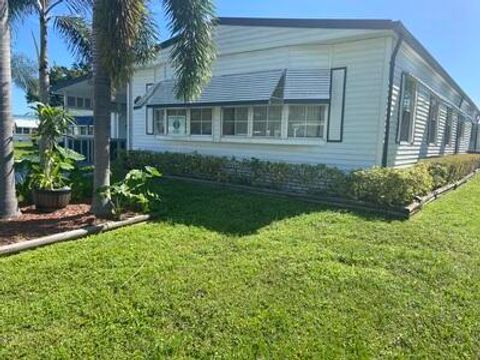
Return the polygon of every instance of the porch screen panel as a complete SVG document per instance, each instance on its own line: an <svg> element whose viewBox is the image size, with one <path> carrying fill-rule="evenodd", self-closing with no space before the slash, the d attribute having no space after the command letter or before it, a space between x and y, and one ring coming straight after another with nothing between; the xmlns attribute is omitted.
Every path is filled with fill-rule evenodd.
<svg viewBox="0 0 480 360"><path fill-rule="evenodd" d="M330 95L330 103L328 125L328 129L327 140L331 142L341 142L343 138L343 125L344 117L345 97L346 75L346 68L340 68L336 69L332 69L331 72Z"/></svg>

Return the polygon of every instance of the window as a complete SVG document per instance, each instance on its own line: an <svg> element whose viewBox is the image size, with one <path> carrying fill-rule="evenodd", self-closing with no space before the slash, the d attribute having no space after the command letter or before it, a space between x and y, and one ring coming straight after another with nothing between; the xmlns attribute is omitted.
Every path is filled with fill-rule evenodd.
<svg viewBox="0 0 480 360"><path fill-rule="evenodd" d="M84 136L87 135L87 126L82 126L78 127L80 128L80 135Z"/></svg>
<svg viewBox="0 0 480 360"><path fill-rule="evenodd" d="M16 134L23 134L23 128L21 127L16 127Z"/></svg>
<svg viewBox="0 0 480 360"><path fill-rule="evenodd" d="M299 138L324 138L325 119L326 107L324 106L311 105L305 106L294 105L289 107L288 126L288 137Z"/></svg>
<svg viewBox="0 0 480 360"><path fill-rule="evenodd" d="M223 135L237 135L246 136L248 131L248 107L236 107L234 108L223 108Z"/></svg>
<svg viewBox="0 0 480 360"><path fill-rule="evenodd" d="M280 138L281 134L282 108L282 106L257 106L253 108L253 136L274 137Z"/></svg>
<svg viewBox="0 0 480 360"><path fill-rule="evenodd" d="M458 141L460 142L464 140L465 126L464 120L463 116L459 115L458 118L458 135L457 133Z"/></svg>
<svg viewBox="0 0 480 360"><path fill-rule="evenodd" d="M439 102L437 98L433 95L431 95L430 98L429 116L428 121L428 143L431 144L435 144L437 140L437 128L438 122L439 106Z"/></svg>
<svg viewBox="0 0 480 360"><path fill-rule="evenodd" d="M147 83L146 86L146 92L148 92L154 85L154 83Z"/></svg>
<svg viewBox="0 0 480 360"><path fill-rule="evenodd" d="M186 135L186 110L167 110L167 124L168 134L173 135Z"/></svg>
<svg viewBox="0 0 480 360"><path fill-rule="evenodd" d="M94 129L93 125L89 125L91 126L88 126L88 135L92 136L94 133Z"/></svg>
<svg viewBox="0 0 480 360"><path fill-rule="evenodd" d="M414 122L415 111L416 103L416 93L417 87L415 79L410 76L406 74L402 74L402 93L400 105L399 127L398 136L398 141L403 142L412 142L413 138Z"/></svg>
<svg viewBox="0 0 480 360"><path fill-rule="evenodd" d="M67 99L67 106L70 107L75 107L76 105L76 98L74 97L68 96Z"/></svg>
<svg viewBox="0 0 480 360"><path fill-rule="evenodd" d="M79 97L76 99L77 105L78 108L83 108L84 106L84 99L80 97Z"/></svg>
<svg viewBox="0 0 480 360"><path fill-rule="evenodd" d="M91 100L92 99L88 98L83 99L85 100L85 107L86 109L90 109L92 108L91 104Z"/></svg>
<svg viewBox="0 0 480 360"><path fill-rule="evenodd" d="M212 135L212 109L208 108L204 109L190 109L190 134L195 135Z"/></svg>
<svg viewBox="0 0 480 360"><path fill-rule="evenodd" d="M30 128L23 128L23 134L28 134L26 135L30 134Z"/></svg>
<svg viewBox="0 0 480 360"><path fill-rule="evenodd" d="M444 141L444 145L446 145L450 146L452 141L451 142L452 133L453 113L452 108L448 107L447 108L447 114L445 126Z"/></svg>
<svg viewBox="0 0 480 360"><path fill-rule="evenodd" d="M154 134L157 135L164 135L165 133L165 125L164 110L162 109L154 109L153 115L154 123Z"/></svg>

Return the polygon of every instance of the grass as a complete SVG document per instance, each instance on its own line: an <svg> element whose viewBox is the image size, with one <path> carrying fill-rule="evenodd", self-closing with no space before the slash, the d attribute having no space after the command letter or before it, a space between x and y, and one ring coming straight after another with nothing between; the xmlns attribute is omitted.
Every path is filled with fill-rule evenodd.
<svg viewBox="0 0 480 360"><path fill-rule="evenodd" d="M24 141L24 142L20 141L16 141L14 144L14 148L15 160L19 160L26 156L33 154L34 150L34 148L32 142L28 141Z"/></svg>
<svg viewBox="0 0 480 360"><path fill-rule="evenodd" d="M348 212L289 200L250 195L214 188L169 181L161 186L167 210L160 220L72 242L64 243L0 259L0 358L173 358L429 358L448 359L477 357L480 351L480 180L478 176L472 182L432 204L410 221L393 221L372 215Z"/></svg>

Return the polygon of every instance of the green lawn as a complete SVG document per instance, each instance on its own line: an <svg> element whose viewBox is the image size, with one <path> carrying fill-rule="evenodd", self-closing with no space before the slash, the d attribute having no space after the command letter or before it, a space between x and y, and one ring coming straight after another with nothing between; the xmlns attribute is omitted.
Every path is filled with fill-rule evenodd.
<svg viewBox="0 0 480 360"><path fill-rule="evenodd" d="M23 142L17 141L14 144L15 151L14 149L15 157L15 159L19 160L28 155L33 154L34 150L32 142L28 141Z"/></svg>
<svg viewBox="0 0 480 360"><path fill-rule="evenodd" d="M134 358L257 358L268 359L305 358L476 358L480 352L480 180L478 176L474 181L432 204L410 221L391 221L371 215L353 213L287 200L243 194L220 189L170 181L162 186L168 212L159 220L73 242L64 243L0 259L0 358L86 358L93 357L109 359Z"/></svg>

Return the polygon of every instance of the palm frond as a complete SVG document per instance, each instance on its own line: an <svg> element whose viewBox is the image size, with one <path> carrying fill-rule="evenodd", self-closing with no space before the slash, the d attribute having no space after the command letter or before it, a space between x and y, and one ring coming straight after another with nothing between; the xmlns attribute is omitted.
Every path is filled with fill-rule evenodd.
<svg viewBox="0 0 480 360"><path fill-rule="evenodd" d="M71 12L78 15L83 15L90 14L93 6L93 0L64 0L65 5L69 10Z"/></svg>
<svg viewBox="0 0 480 360"><path fill-rule="evenodd" d="M117 86L123 83L133 71L135 63L148 61L152 57L158 38L154 21L148 8L148 1L144 0L96 0L94 14L94 28L98 33L96 38L99 43L95 45L95 56L99 56L105 68L109 73L114 85Z"/></svg>
<svg viewBox="0 0 480 360"><path fill-rule="evenodd" d="M91 62L92 56L92 36L91 25L84 18L75 16L56 16L53 23L54 27L58 32L66 41L69 49L80 61Z"/></svg>
<svg viewBox="0 0 480 360"><path fill-rule="evenodd" d="M21 20L34 12L37 8L37 0L8 0L9 12L9 17L10 21Z"/></svg>
<svg viewBox="0 0 480 360"><path fill-rule="evenodd" d="M216 55L215 47L213 39L214 27L214 15L215 9L212 0L163 0L164 7L169 21L169 28L173 36L177 36L177 41L173 44L173 49L170 56L175 69L177 78L176 89L178 99L192 100L199 96L203 88L210 78L211 74L211 67Z"/></svg>
<svg viewBox="0 0 480 360"><path fill-rule="evenodd" d="M12 55L11 64L12 80L14 84L26 92L30 92L32 94L38 93L38 64L34 61L23 54L13 53Z"/></svg>

